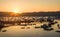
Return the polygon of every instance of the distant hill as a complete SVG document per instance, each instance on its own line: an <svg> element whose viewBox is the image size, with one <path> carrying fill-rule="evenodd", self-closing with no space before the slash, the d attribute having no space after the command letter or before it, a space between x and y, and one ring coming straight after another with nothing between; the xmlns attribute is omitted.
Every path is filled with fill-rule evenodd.
<svg viewBox="0 0 60 37"><path fill-rule="evenodd" d="M12 12L0 12L0 17L3 16L60 16L60 11L56 11L54 12L33 12L29 13L28 11L28 13L24 13L20 14L17 13L17 15Z"/></svg>

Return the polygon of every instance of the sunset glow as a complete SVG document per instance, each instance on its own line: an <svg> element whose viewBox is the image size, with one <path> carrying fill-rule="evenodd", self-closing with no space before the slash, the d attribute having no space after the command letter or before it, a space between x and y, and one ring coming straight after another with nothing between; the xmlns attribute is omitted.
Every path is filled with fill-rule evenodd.
<svg viewBox="0 0 60 37"><path fill-rule="evenodd" d="M32 12L30 11L35 12L38 11L36 12L41 11L60 11L60 0L0 0L0 11L10 11L11 12L12 11L16 13L18 13L22 11L23 12ZM17 8L19 10L14 9Z"/></svg>
<svg viewBox="0 0 60 37"><path fill-rule="evenodd" d="M17 10L13 10L14 13L19 13L19 11Z"/></svg>

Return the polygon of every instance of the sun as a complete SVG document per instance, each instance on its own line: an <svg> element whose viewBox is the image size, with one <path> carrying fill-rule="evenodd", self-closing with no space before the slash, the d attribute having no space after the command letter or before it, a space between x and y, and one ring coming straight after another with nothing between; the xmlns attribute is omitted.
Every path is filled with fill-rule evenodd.
<svg viewBox="0 0 60 37"><path fill-rule="evenodd" d="M19 10L13 10L14 13L19 13Z"/></svg>

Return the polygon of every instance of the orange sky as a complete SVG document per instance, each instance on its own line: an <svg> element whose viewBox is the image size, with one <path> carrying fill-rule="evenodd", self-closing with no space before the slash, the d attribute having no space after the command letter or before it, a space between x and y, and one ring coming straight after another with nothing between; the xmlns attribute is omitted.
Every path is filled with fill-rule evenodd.
<svg viewBox="0 0 60 37"><path fill-rule="evenodd" d="M0 11L7 11L12 12L14 10L21 12L25 12L38 11L60 11L60 0L0 0Z"/></svg>

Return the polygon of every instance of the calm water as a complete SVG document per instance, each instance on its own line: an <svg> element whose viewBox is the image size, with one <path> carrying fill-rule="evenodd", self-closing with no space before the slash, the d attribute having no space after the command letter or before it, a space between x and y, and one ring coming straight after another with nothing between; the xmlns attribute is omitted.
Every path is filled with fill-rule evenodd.
<svg viewBox="0 0 60 37"><path fill-rule="evenodd" d="M47 24L49 22L42 22L44 23L37 22L33 22L30 24L35 24L37 25L28 26L30 25L26 26L12 26L1 29L3 30L1 31L6 30L8 31L4 32L0 32L0 37L60 37L60 33L55 31L60 30L59 28L58 30L57 24L59 23L60 25L60 20L54 20L59 22L55 24L51 27L55 29L53 30L47 30L49 31L42 29L44 28L35 28L35 26L40 26L44 24Z"/></svg>

